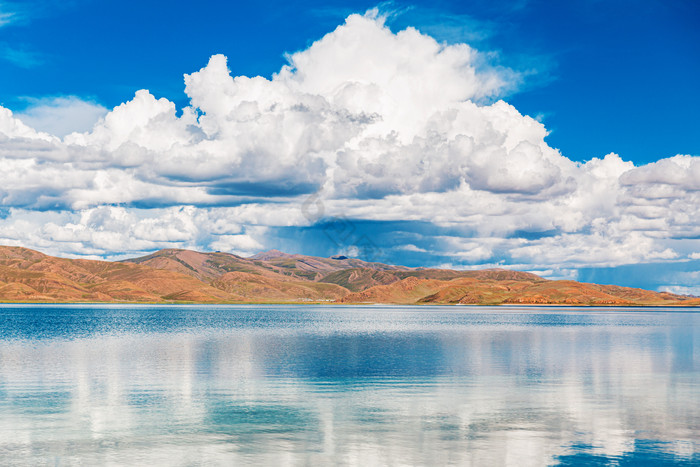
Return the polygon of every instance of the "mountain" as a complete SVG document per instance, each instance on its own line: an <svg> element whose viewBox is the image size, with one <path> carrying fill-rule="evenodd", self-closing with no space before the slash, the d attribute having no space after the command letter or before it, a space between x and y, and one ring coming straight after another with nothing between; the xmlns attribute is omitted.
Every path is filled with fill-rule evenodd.
<svg viewBox="0 0 700 467"><path fill-rule="evenodd" d="M311 302L420 304L481 304L662 305L699 306L700 298L616 286L547 280L530 273L500 269L464 271L396 266L339 256L324 258L287 253L271 250L248 258L221 252L208 253L176 249L162 250L149 255L118 262L57 258L27 248L0 246L0 302L112 302L135 303L216 303Z"/></svg>
<svg viewBox="0 0 700 467"><path fill-rule="evenodd" d="M189 301L214 302L243 300L243 298L216 288L196 278L166 269L157 269L136 264L51 257L35 251L18 247L0 247L0 300L6 301L75 302L110 302L114 301L139 302Z"/></svg>

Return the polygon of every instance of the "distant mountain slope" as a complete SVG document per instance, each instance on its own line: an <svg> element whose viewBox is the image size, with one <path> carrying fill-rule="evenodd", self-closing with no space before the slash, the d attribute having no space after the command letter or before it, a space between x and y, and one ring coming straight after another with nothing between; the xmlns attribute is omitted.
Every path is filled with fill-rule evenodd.
<svg viewBox="0 0 700 467"><path fill-rule="evenodd" d="M340 299L349 293L347 289L335 284L322 283L300 280L276 280L270 277L242 272L228 272L212 282L213 286L230 293L234 293L249 300L293 301L327 301Z"/></svg>
<svg viewBox="0 0 700 467"><path fill-rule="evenodd" d="M400 277L391 272L387 271L365 268L352 268L332 272L322 277L320 281L339 285L353 292L358 292L377 285L386 285L400 280Z"/></svg>
<svg viewBox="0 0 700 467"><path fill-rule="evenodd" d="M408 270L409 268L387 265L380 263L371 263L356 259L343 257L335 258L322 258L310 256L288 254L273 250L246 258L227 253L201 253L188 250L166 249L147 256L127 260L123 262L146 265L154 268L171 270L190 275L201 280L210 281L230 272L243 272L262 275L280 280L307 280L316 281L333 272L353 268L363 268L381 270Z"/></svg>
<svg viewBox="0 0 700 467"><path fill-rule="evenodd" d="M214 302L242 300L242 298L211 286L190 276L173 271L152 268L135 264L60 258L51 257L32 250L16 247L0 247L0 283L6 284L0 287L0 300L11 301L102 302L118 301L137 302L190 301L187 297L198 297L193 301Z"/></svg>
<svg viewBox="0 0 700 467"><path fill-rule="evenodd" d="M239 256L226 253L202 253L188 250L170 249L164 249L147 256L127 260L123 263L131 263L144 265L152 268L169 270L192 276L203 281L210 281L230 272L238 271L266 275L275 275L276 271L262 266L260 262L256 262Z"/></svg>
<svg viewBox="0 0 700 467"><path fill-rule="evenodd" d="M464 277L448 280L422 279L410 277L388 285L375 286L360 292L349 294L341 300L345 303L411 303L434 304L478 304L482 305L521 304L594 305L676 305L695 306L700 305L700 299L696 298L623 287L581 283L572 281L549 281L536 276L530 277L524 276L513 279L511 274L488 274L480 276Z"/></svg>
<svg viewBox="0 0 700 467"><path fill-rule="evenodd" d="M345 303L384 303L411 304L419 302L424 297L435 293L445 286L445 281L433 279L422 279L412 276L387 285L380 285L372 287L363 291L350 294L344 297L342 301Z"/></svg>
<svg viewBox="0 0 700 467"><path fill-rule="evenodd" d="M276 268L280 273L292 275L309 280L318 281L337 271L352 269L363 269L385 271L401 271L410 269L402 266L395 266L372 262L367 262L357 259L340 256L325 258L301 255L292 255L280 252L276 250L272 250L251 257L252 260L262 261L269 266Z"/></svg>
<svg viewBox="0 0 700 467"><path fill-rule="evenodd" d="M162 250L146 256L118 262L57 258L24 248L0 246L0 302L131 302L176 303L309 302L421 304L539 304L602 305L700 305L700 298L608 285L586 284L573 281L550 281L530 273L499 269L468 271L405 267L368 262L343 256L326 258L289 254L273 250L247 258L222 252L208 253L174 249Z"/></svg>

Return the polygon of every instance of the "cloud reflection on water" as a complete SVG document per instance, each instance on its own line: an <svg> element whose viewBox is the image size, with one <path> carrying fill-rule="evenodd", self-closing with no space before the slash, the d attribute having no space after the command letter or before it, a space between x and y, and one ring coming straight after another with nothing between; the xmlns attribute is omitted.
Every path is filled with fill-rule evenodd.
<svg viewBox="0 0 700 467"><path fill-rule="evenodd" d="M186 329L174 322L166 323L153 332L103 326L96 329L118 332L42 338L0 339L0 457L28 463L167 464L383 464L537 465L600 460L686 462L699 461L700 316L696 313L528 312L455 312L453 308L388 309L274 308L268 312L189 310L208 325ZM178 321L179 314L139 311L143 323L153 319ZM206 315L221 312L223 322Z"/></svg>

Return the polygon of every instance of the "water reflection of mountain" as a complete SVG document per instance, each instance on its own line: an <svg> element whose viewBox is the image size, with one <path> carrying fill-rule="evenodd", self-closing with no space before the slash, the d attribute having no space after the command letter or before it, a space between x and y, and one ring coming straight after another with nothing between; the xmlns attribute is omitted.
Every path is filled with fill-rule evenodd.
<svg viewBox="0 0 700 467"><path fill-rule="evenodd" d="M273 463L525 465L592 463L699 462L700 410L696 401L700 388L700 315L679 313L636 315L543 314L539 317L473 314L432 311L430 316L370 313L288 316L281 323L279 315L236 317L240 327L214 324L228 321L201 315L192 320L209 323L186 332L178 323L162 323L152 332L146 327L113 333L92 314L93 325L108 332L87 334L71 340L69 332L54 338L0 340L0 457L15 456L24 463L42 463L59 458L68 463L164 463Z"/></svg>

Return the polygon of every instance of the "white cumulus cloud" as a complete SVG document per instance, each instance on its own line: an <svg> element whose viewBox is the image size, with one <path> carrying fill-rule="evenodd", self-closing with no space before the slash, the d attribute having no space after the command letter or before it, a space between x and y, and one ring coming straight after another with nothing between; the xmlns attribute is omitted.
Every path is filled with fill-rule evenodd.
<svg viewBox="0 0 700 467"><path fill-rule="evenodd" d="M321 219L307 217L301 205L314 192L325 216L376 221L422 222L465 234L435 234L427 244L406 243L405 249L414 253L442 251L461 262L491 264L506 260L548 271L553 264L569 268L681 259L700 248L700 158L683 154L639 167L613 153L576 163L547 144L545 126L499 98L520 79L513 71L485 66L489 57L465 44L446 45L412 28L392 33L376 12L353 16L305 50L288 55L288 63L270 78L231 75L226 57L214 54L205 67L183 78L190 105L183 109L142 89L132 99L107 112L101 106L72 97L43 101L19 114L0 108L0 243L24 244L57 253L109 255L150 250L170 246L250 252L275 244L271 228L309 225ZM684 240L682 252L676 251L677 240Z"/></svg>
<svg viewBox="0 0 700 467"><path fill-rule="evenodd" d="M74 132L85 132L91 130L98 120L108 113L108 109L97 103L84 100L74 96L56 97L30 100L30 105L24 110L15 116L29 127L57 136L62 137Z"/></svg>

